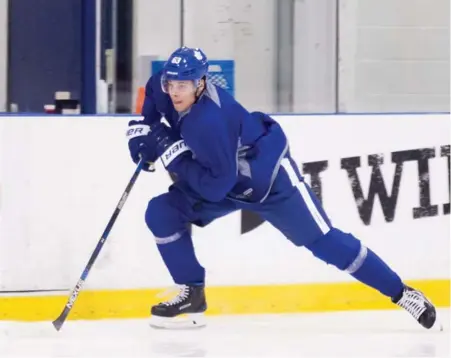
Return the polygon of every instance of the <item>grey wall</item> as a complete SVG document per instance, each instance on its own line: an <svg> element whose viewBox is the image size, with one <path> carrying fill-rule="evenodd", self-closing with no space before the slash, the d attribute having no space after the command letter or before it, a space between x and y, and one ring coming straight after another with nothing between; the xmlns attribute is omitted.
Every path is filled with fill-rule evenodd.
<svg viewBox="0 0 451 358"><path fill-rule="evenodd" d="M185 0L183 22L181 0L134 0L133 73L133 93L145 81L139 61L142 56L153 56L164 60L173 49L183 44L202 47L211 59L234 59L236 63L235 92L238 99L251 109L273 112L277 110L278 73L283 56L277 61L277 48L292 45L292 58L287 59L287 71L292 71L292 83L285 88L292 88L292 94L283 93L284 100L291 101L291 106L283 106L296 112L353 112L418 111L449 111L449 12L450 0L283 0L293 2L293 37L285 43L276 42L278 27L275 14L277 0ZM7 109L8 39L8 0L0 0L0 87L0 111ZM35 97L39 92L31 91L30 96ZM22 46L12 40L12 46ZM23 56L31 56L29 49ZM284 72L284 81L290 78Z"/></svg>
<svg viewBox="0 0 451 358"><path fill-rule="evenodd" d="M143 63L148 56L158 57L162 59L167 58L171 51L172 51L181 44L181 40L180 31L181 27L180 14L181 13L180 0L134 0L133 13L133 80L132 86L133 90L132 97L133 109L136 99L137 87L145 85L149 71L147 64Z"/></svg>
<svg viewBox="0 0 451 358"><path fill-rule="evenodd" d="M135 84L141 84L146 79L138 78L143 66L139 59L143 56L155 56L165 60L175 48L181 45L182 36L185 45L193 47L201 47L210 59L235 60L235 95L242 103L251 108L270 111L274 108L274 44L275 0L192 0L184 1L183 34L181 32L180 6L181 0L135 0L134 58L136 66L135 77Z"/></svg>
<svg viewBox="0 0 451 358"><path fill-rule="evenodd" d="M293 16L292 57L287 63L294 83L288 84L285 72L283 81L287 89L292 85L291 110L295 112L364 112L449 111L449 0L283 0L294 2ZM185 0L183 35L186 45L202 47L210 58L234 59L236 63L236 97L249 108L273 112L278 109L277 102L278 71L281 57L277 63L277 35L281 28L277 26L275 12L277 0ZM180 0L135 0L134 58L136 62L144 55L166 58L173 49L181 44ZM135 73L134 83L145 81ZM290 96L283 92L283 101L290 100Z"/></svg>
<svg viewBox="0 0 451 358"><path fill-rule="evenodd" d="M293 106L293 112L336 112L336 72L337 8L337 0L295 0L294 17L294 64L293 77L294 81Z"/></svg>
<svg viewBox="0 0 451 358"><path fill-rule="evenodd" d="M340 101L339 106L341 111L360 111L371 112L394 111L449 111L449 22L450 4L449 0L340 0L340 64L339 79Z"/></svg>

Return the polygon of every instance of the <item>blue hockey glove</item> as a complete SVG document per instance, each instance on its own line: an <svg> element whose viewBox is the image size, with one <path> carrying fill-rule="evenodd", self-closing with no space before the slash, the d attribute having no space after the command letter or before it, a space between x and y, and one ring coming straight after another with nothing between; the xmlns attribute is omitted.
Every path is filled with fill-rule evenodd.
<svg viewBox="0 0 451 358"><path fill-rule="evenodd" d="M169 127L161 123L157 123L150 126L150 130L148 136L152 140L154 141L154 147L158 157L160 157L163 165L169 171L175 171L174 169L180 159L191 150L186 145L184 141L177 132L173 130Z"/></svg>
<svg viewBox="0 0 451 358"><path fill-rule="evenodd" d="M146 161L145 165L143 166L143 170L148 171L153 171L153 164L158 158L153 140L150 140L148 134L150 131L150 126L141 121L133 120L128 123L129 127L126 133L126 136L128 140L128 145L133 162L137 164L142 156Z"/></svg>

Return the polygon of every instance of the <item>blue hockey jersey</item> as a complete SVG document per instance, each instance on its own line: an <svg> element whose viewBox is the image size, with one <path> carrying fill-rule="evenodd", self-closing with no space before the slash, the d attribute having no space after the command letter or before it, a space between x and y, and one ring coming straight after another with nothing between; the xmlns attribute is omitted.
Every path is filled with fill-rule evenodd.
<svg viewBox="0 0 451 358"><path fill-rule="evenodd" d="M281 161L288 151L288 143L280 125L267 115L260 112L249 112L223 89L208 82L205 90L193 106L185 113L179 113L174 109L170 96L161 90L161 72L150 78L146 86L146 95L142 111L144 122L149 124L165 118L173 129L178 131L192 152L192 157L185 157L177 167L177 176L181 186L186 186L205 200L216 202L226 198L249 202L263 202L267 196L279 170Z"/></svg>

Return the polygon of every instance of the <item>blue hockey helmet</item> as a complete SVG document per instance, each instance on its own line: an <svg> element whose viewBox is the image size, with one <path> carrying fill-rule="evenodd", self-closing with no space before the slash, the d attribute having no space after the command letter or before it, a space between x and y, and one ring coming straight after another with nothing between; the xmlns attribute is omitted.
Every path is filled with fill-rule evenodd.
<svg viewBox="0 0 451 358"><path fill-rule="evenodd" d="M192 80L197 87L200 79L207 75L208 69L208 59L201 49L197 48L191 48L183 46L174 51L170 56L164 66L161 79L162 79L162 88L166 93L166 85L168 80Z"/></svg>

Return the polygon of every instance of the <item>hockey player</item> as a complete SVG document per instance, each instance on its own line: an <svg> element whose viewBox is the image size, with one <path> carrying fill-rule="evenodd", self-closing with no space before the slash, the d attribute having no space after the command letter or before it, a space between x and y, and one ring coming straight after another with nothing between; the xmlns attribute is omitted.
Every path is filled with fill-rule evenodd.
<svg viewBox="0 0 451 358"><path fill-rule="evenodd" d="M151 323L157 327L169 328L174 326L174 319L181 315L190 317L184 324L203 326L202 314L207 308L205 293L205 271L196 258L193 242L187 227L188 222L203 227L218 218L237 210L244 209L257 213L276 228L296 246L310 250L315 257L346 272L361 282L375 289L406 310L425 328L432 328L436 319L436 309L421 292L405 285L401 279L380 257L351 234L334 227L312 191L305 182L291 156L287 139L280 125L269 116L260 112L249 112L224 90L209 82L207 56L199 49L181 47L170 56L163 69L148 80L142 112L143 120L130 122L127 132L128 144L133 161L137 163L142 156L146 161L145 170L152 171L151 164L160 158L166 170L176 175L177 179L167 192L150 200L145 216L146 224L154 236L161 256L179 290L175 298L151 307ZM161 123L163 115L170 126Z"/></svg>

